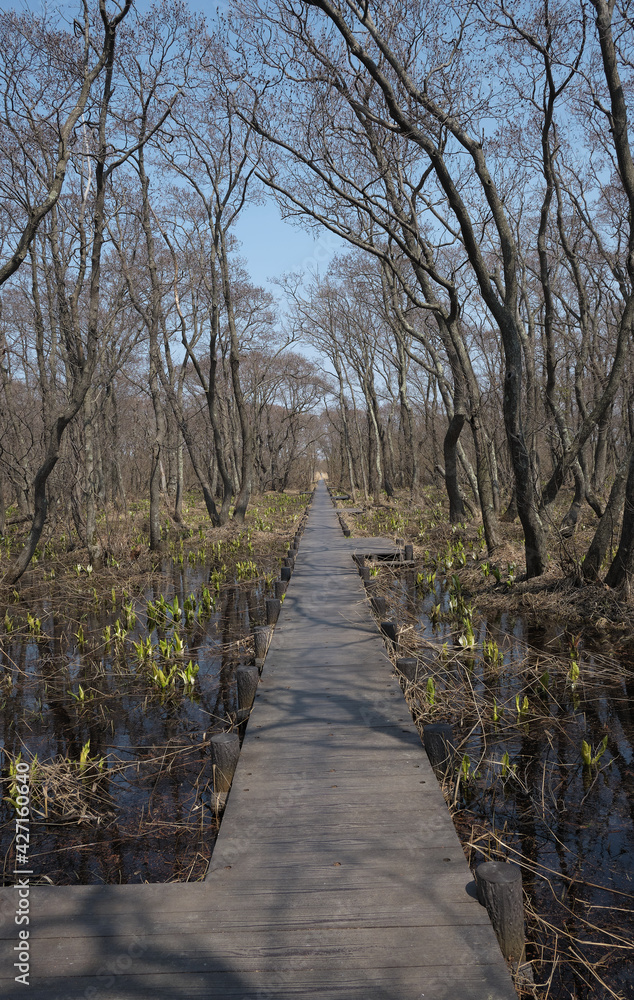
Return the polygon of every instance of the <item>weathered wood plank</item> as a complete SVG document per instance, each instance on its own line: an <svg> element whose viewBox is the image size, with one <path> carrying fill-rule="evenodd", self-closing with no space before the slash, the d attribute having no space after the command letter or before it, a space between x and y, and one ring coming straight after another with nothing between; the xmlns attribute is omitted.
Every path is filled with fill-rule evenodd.
<svg viewBox="0 0 634 1000"><path fill-rule="evenodd" d="M411 969L431 965L438 971L444 967L453 972L461 966L479 966L490 928L483 926L435 926L375 929L349 927L344 930L316 927L308 931L225 931L211 923L208 930L178 935L176 949L173 935L154 932L149 936L137 932L132 956L135 976L150 975L156 971L158 955L160 959L159 968L184 976L204 972L211 976L230 967L239 973L272 972L285 969L297 976L306 971L326 971L335 963L349 974L355 970L362 972L368 968L393 969L397 977L402 964ZM97 963L114 963L130 947L130 936L82 939L83 948L70 951L67 937L48 939L46 953L34 948L31 963L31 973L34 979L91 975Z"/></svg>
<svg viewBox="0 0 634 1000"><path fill-rule="evenodd" d="M384 969L348 970L344 968L305 971L299 976L291 969L247 973L226 969L183 976L162 970L161 956L156 954L155 972L144 976L134 976L118 970L117 964L102 963L99 976L67 978L61 988L59 982L49 977L28 990L29 1000L84 1000L95 997L106 997L118 1000L325 1000L418 1000L422 997L431 997L435 1000L508 1000L508 974L499 968L437 969L432 966L412 969ZM118 960L125 966L126 953Z"/></svg>

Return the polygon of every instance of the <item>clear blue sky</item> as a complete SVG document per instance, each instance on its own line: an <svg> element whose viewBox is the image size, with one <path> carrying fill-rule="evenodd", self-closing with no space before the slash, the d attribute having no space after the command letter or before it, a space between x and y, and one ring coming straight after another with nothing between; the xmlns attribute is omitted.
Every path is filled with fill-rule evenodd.
<svg viewBox="0 0 634 1000"><path fill-rule="evenodd" d="M240 256L245 260L252 282L256 285L265 287L279 297L279 291L273 285L271 280L288 272L325 271L335 253L343 251L346 245L324 230L316 229L308 232L297 226L283 220L275 200L265 193L262 205L246 205L233 231L241 243ZM229 7L227 0L189 0L189 9L205 14L211 22L217 10L221 11ZM41 13L47 0L9 0L3 7L31 10L35 13ZM56 6L69 21L79 5L78 0L59 0ZM152 0L135 0L136 10L143 11L151 5Z"/></svg>
<svg viewBox="0 0 634 1000"><path fill-rule="evenodd" d="M275 288L271 286L270 280L289 272L319 271L323 274L335 254L345 249L345 243L324 229L317 229L307 232L281 218L279 209L274 199L269 196L263 204L245 207L234 229L235 234L241 242L240 256L246 261L252 282L269 289L275 293Z"/></svg>

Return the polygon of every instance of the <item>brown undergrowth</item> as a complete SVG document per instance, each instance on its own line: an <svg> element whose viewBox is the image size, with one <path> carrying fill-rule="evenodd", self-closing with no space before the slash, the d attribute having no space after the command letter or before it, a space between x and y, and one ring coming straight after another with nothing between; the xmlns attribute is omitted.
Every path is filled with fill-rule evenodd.
<svg viewBox="0 0 634 1000"><path fill-rule="evenodd" d="M355 536L385 535L414 545L415 562L425 563L425 554L439 554L451 540L462 539L466 548L473 547L464 566L456 569L464 586L482 611L515 613L560 620L583 635L605 643L605 648L627 657L634 642L634 619L631 602L622 599L622 595L601 583L586 583L581 576L581 564L599 522L591 508L586 508L572 537L564 537L558 528L569 506L571 497L564 490L560 493L548 531L549 547L549 564L543 576L528 581L522 578L524 563L523 538L519 521L500 521L502 542L494 557L488 558L484 545L481 517L476 517L458 526L449 524L447 504L443 490L426 486L414 501L408 494L398 494L390 499L384 497L379 505L361 499L340 501L336 504L340 509L360 508L360 512L347 514L346 519ZM491 573L485 577L481 569L487 562L499 568L502 578L499 584ZM506 584L509 566L514 567L514 579L511 586ZM612 552L617 548L618 533L612 538Z"/></svg>
<svg viewBox="0 0 634 1000"><path fill-rule="evenodd" d="M626 648L632 635L631 608L603 586L579 586L578 565L593 532L592 522L571 539L559 540L547 573L536 581L521 580L522 550L518 525L504 525L505 540L494 561L487 557L479 522L453 527L444 520L442 500L428 495L425 510L404 499L375 507L356 503L363 511L345 516L354 535L382 535L414 544L414 564L371 563L372 593L387 601L387 617L398 625L398 646L391 657L414 657L419 667L415 684L398 675L419 730L429 722L451 722L457 754L442 787L471 869L484 860L508 860L522 868L527 930L527 957L535 980L532 986L520 977L514 980L519 996L551 1000L626 1000L631 994L634 953L634 895L630 890L630 857L634 847L634 769L628 756L634 741L630 704L634 678Z"/></svg>
<svg viewBox="0 0 634 1000"><path fill-rule="evenodd" d="M302 527L306 496L269 494L255 499L244 524L211 528L202 504L192 497L184 509L185 523L176 526L165 517L162 552L148 553L146 504L131 505L115 532L111 515L107 534L103 518L104 566L91 565L76 536L59 524L43 545L36 562L17 587L0 589L0 707L4 718L0 818L5 877L11 879L14 857L12 788L17 762L29 762L32 797L33 857L39 879L60 884L71 882L165 881L203 878L218 826L209 794L212 777L209 738L214 732L236 726L235 673L238 666L253 659L253 625L264 622L264 604L291 538ZM5 566L21 543L21 524L1 545Z"/></svg>

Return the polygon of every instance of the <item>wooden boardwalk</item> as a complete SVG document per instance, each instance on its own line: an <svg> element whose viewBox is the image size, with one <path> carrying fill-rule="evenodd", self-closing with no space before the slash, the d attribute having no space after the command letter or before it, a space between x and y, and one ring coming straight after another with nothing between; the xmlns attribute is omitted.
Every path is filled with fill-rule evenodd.
<svg viewBox="0 0 634 1000"><path fill-rule="evenodd" d="M390 666L323 482L318 485L294 572L266 662L207 879L204 883L91 887L41 887L30 889L31 1000L74 1000L95 998L164 1000L304 1000L515 1000L516 995L485 911L470 894L471 876L443 799ZM23 986L13 983L15 889L0 890L2 997L22 997Z"/></svg>

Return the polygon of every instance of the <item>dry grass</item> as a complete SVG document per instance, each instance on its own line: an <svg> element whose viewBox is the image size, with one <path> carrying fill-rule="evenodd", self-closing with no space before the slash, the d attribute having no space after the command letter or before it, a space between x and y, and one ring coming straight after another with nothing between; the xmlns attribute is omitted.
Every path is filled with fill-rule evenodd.
<svg viewBox="0 0 634 1000"><path fill-rule="evenodd" d="M209 735L234 723L232 677L236 664L251 659L253 640L243 611L247 608L252 623L262 594L279 571L280 560L305 517L306 497L269 495L256 499L244 524L211 528L201 504L190 503L185 524L169 527L164 553L148 554L143 505L120 517L117 531L110 516L108 565L89 568L87 555L60 525L19 587L0 591L0 701L9 724L4 743L4 786L10 788L9 767L19 754L30 762L39 751L32 776L33 825L37 827L38 857L34 858L44 881L64 882L81 868L87 881L139 877L128 865L144 869L154 881L203 877L218 825L210 809ZM204 688L185 692L182 682L163 690L153 676L153 668L184 667L190 657L202 666L215 660L221 673ZM182 594L179 624L170 615L154 633L149 604ZM9 877L13 867L12 806L3 802L5 870ZM158 639L173 640L177 632L185 647L181 654L161 653ZM193 620L184 620L184 598L195 589ZM141 659L137 647L151 638L153 643L148 660ZM213 609L203 614L201 588L213 597ZM121 642L109 636L120 623L125 628ZM132 741L144 746L126 747L132 733L141 735ZM256 602L247 594L256 588L260 596ZM17 550L21 539L15 534L12 547ZM3 561L11 556L3 544Z"/></svg>
<svg viewBox="0 0 634 1000"><path fill-rule="evenodd" d="M442 621L447 631L440 639L421 634L420 611L404 598L398 582L404 571L381 562L374 592L386 597L389 617L399 625L398 655L415 657L423 670L416 685L401 680L415 723L451 721L458 738L457 762L471 752L467 779L456 769L442 787L470 866L474 867L482 860L509 860L523 868L529 956L534 974L534 986L516 976L518 996L554 1000L595 997L627 1000L630 964L634 961L634 895L613 888L609 867L588 878L584 854L559 839L568 809L572 778L580 787L583 705L597 703L611 690L614 698L625 698L623 683L633 678L629 658L616 659L633 636L631 609L603 586L579 586L572 573L565 573L566 560L553 560L546 576L536 581L507 580L509 563L521 564L521 541L517 527L512 525L499 558L502 581L483 575L484 553L478 553L478 523L457 530L440 522L420 536L420 512L409 513L407 524L389 535L413 542L419 563L412 572L425 571L459 537L467 554L465 566L439 571L439 577L459 576L465 599L472 604L476 644L472 650L456 646L463 626L446 615ZM483 664L480 644L482 618L502 614L554 625L560 637L550 651L513 638L513 654L502 664ZM565 859L565 866L554 868L545 859L549 851L527 854L522 809L529 808L539 824L540 837ZM579 814L601 789L601 767L584 769ZM541 757L513 757L507 773L500 759L504 746L537 744L542 739ZM378 521L369 507L362 515L346 515L354 533L354 519L363 521L358 534L377 534ZM573 684L566 642L577 643L581 652L579 677ZM517 716L515 694L529 702L525 716ZM493 702L503 677L504 701ZM540 693L540 678L549 675L548 690ZM408 505L391 504L398 515L409 509ZM487 628L486 636L495 636L503 647L501 635ZM562 746L566 747L567 761L556 756ZM497 812L495 803L516 803ZM587 541L574 538L580 552ZM427 686L429 678L435 686L431 698ZM613 740L609 752L619 754Z"/></svg>
<svg viewBox="0 0 634 1000"><path fill-rule="evenodd" d="M569 506L571 497L563 490L557 500L552 523L547 526L549 542L549 566L541 577L528 581L521 579L524 556L523 536L519 522L501 523L502 543L493 560L489 560L484 550L478 553L478 559L458 571L463 585L483 612L521 614L542 618L561 619L586 637L606 642L606 650L627 658L634 643L634 619L630 602L622 599L622 595L602 585L581 582L580 567L599 520L590 508L585 508L572 538L563 538L558 528ZM462 538L467 547L482 537L481 518L476 517L457 529L448 523L447 501L443 490L427 486L415 502L407 495L399 495L376 506L371 501L339 502L337 507L362 507L362 513L345 515L353 534L360 537L383 534L393 539L399 537L414 545L415 560L424 562L425 553L439 554L456 536ZM503 572L510 563L518 567L513 587L499 586L492 577L482 577L482 564L489 561L498 565ZM613 548L618 542L618 535L614 535Z"/></svg>

